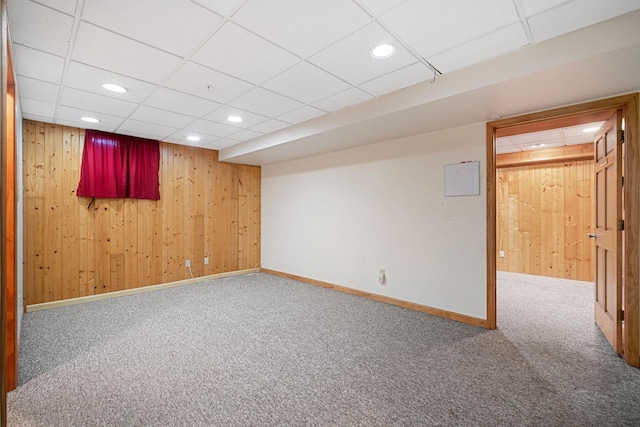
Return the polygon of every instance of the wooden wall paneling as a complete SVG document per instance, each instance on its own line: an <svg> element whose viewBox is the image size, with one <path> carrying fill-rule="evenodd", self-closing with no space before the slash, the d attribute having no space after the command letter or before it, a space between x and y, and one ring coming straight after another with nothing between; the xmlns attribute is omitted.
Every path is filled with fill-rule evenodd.
<svg viewBox="0 0 640 427"><path fill-rule="evenodd" d="M114 199L109 202L110 207L109 211L109 229L110 227L108 242L109 240L110 267L109 292L121 290L125 289L124 282L124 229L125 225L124 212L124 199Z"/></svg>
<svg viewBox="0 0 640 427"><path fill-rule="evenodd" d="M218 163L218 171L215 181L215 196L214 213L216 224L220 224L220 227L214 227L214 274L223 272L229 264L229 257L228 248L230 244L229 240L230 232L230 214L229 181L230 176L229 171L229 165Z"/></svg>
<svg viewBox="0 0 640 427"><path fill-rule="evenodd" d="M79 273L78 232L79 212L77 208L78 202L76 195L76 185L79 174L78 153L79 143L74 139L79 137L77 129L63 126L62 179L63 209L65 217L62 223L62 249L64 286L62 290L62 298L67 299L81 296L79 287L80 281Z"/></svg>
<svg viewBox="0 0 640 427"><path fill-rule="evenodd" d="M191 263L191 272L196 277L197 266L203 262L195 258L194 236L195 228L193 210L195 206L192 203L192 194L194 194L194 176L195 172L192 163L192 152L195 148L181 146L183 153L183 160L181 164L183 172L183 200L182 204L183 210L182 214L184 219L182 233L184 246L183 251L185 259L189 259ZM183 279L191 277L188 270L183 270L184 275Z"/></svg>
<svg viewBox="0 0 640 427"><path fill-rule="evenodd" d="M194 155L193 167L194 173L194 197L196 202L193 210L194 218L194 257L197 262L196 266L197 268L194 272L195 277L200 277L205 275L205 268L204 264L205 250L204 223L205 195L205 175L207 171L206 166L206 157L201 155Z"/></svg>
<svg viewBox="0 0 640 427"><path fill-rule="evenodd" d="M173 268L174 280L181 280L186 278L185 260L187 259L185 252L185 222L186 222L184 205L185 201L184 195L186 183L184 167L185 159L184 146L174 145L172 147L174 154L174 186L172 190L173 194L173 202L171 205L171 210L172 214L171 221L173 225L174 233L173 237L175 249L173 260ZM167 203L162 203L163 209L167 207Z"/></svg>
<svg viewBox="0 0 640 427"><path fill-rule="evenodd" d="M238 212L239 206L239 167L230 167L230 189L229 193L230 199L230 230L229 237L230 241L229 252L229 270L234 271L239 269L239 256L238 252L239 248L239 216Z"/></svg>
<svg viewBox="0 0 640 427"><path fill-rule="evenodd" d="M541 186L541 173L540 168L530 168L530 173L529 177L530 181L530 196L532 213L534 220L531 226L531 247L529 261L528 263L530 271L534 272L533 274L541 275L541 255L543 248L542 235L541 237L542 230L539 219L540 215L540 206L542 194L540 190Z"/></svg>
<svg viewBox="0 0 640 427"><path fill-rule="evenodd" d="M214 251L214 234L213 232L214 226L215 184L215 180L217 164L217 151L206 150L203 158L205 163L203 167L204 177L204 206L203 210L204 242L204 256L209 258L209 264L204 266L204 275L210 275L214 274L214 261L213 257Z"/></svg>
<svg viewBox="0 0 640 427"><path fill-rule="evenodd" d="M253 217L248 210L248 203L247 196L250 192L251 176L246 166L240 166L239 170L238 201L238 263L240 269L247 269L249 261L248 258L250 250L249 241L249 232L250 234L249 219Z"/></svg>
<svg viewBox="0 0 640 427"><path fill-rule="evenodd" d="M55 286L62 282L63 273L62 264L63 260L62 247L62 230L61 207L62 191L59 173L62 169L62 147L61 143L62 137L62 127L48 124L45 128L45 148L49 155L45 164L45 190L44 195L46 211L44 233L44 248L43 252L45 257L44 284L46 291L46 301L58 300L63 298L61 286Z"/></svg>
<svg viewBox="0 0 640 427"><path fill-rule="evenodd" d="M255 268L260 267L261 253L261 169L256 167L252 167L251 170L252 181L250 198L252 202L250 207L250 211L253 215L251 237L252 256L250 258L250 264Z"/></svg>
<svg viewBox="0 0 640 427"><path fill-rule="evenodd" d="M174 173L174 158L175 154L169 145L164 145L162 152L163 153L161 170L162 170L163 193L161 196L162 228L163 226L162 243L162 258L164 267L163 274L163 282L170 282L178 280L174 275L174 264L173 259L174 255L175 235L174 225L171 221L173 217L174 196L173 192L175 188ZM164 199L172 201L166 206L164 206Z"/></svg>
<svg viewBox="0 0 640 427"><path fill-rule="evenodd" d="M108 199L96 199L94 203L90 209L94 209L95 220L96 248L96 254L95 263L96 267L95 282L95 293L97 294L109 292L111 288L111 265L110 252L111 248L110 239L110 232L111 230L109 221L111 217L109 210L111 209Z"/></svg>
<svg viewBox="0 0 640 427"><path fill-rule="evenodd" d="M139 219L137 214L139 209L138 204L138 199L125 199L123 208L124 226L124 282L123 289L129 289L136 288L138 281L138 268L141 262L138 250L138 229Z"/></svg>
<svg viewBox="0 0 640 427"><path fill-rule="evenodd" d="M578 240L577 219L577 168L575 162L566 162L563 170L564 174L563 178L564 184L564 261L564 269L566 278L574 279L578 277L577 266L578 262L577 251Z"/></svg>

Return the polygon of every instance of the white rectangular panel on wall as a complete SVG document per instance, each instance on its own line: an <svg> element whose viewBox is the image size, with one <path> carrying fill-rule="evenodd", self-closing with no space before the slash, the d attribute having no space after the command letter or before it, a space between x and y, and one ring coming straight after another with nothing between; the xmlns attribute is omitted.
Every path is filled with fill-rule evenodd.
<svg viewBox="0 0 640 427"><path fill-rule="evenodd" d="M468 161L459 163L445 165L444 169L445 177L445 196L449 197L454 196L469 196L480 195L480 161Z"/></svg>

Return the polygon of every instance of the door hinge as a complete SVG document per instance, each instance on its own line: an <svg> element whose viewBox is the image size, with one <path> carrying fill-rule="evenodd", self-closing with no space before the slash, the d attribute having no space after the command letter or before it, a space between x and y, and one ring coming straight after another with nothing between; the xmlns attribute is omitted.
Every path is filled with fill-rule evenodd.
<svg viewBox="0 0 640 427"><path fill-rule="evenodd" d="M620 231L624 231L624 220L619 220L619 227L618 227Z"/></svg>
<svg viewBox="0 0 640 427"><path fill-rule="evenodd" d="M622 144L623 143L625 142L625 134L624 130L620 130L619 133L619 138Z"/></svg>
<svg viewBox="0 0 640 427"><path fill-rule="evenodd" d="M626 320L624 319L625 317L625 312L626 311L622 310L620 312L620 320L622 321Z"/></svg>
<svg viewBox="0 0 640 427"><path fill-rule="evenodd" d="M621 179L621 186L624 187L624 176L622 176Z"/></svg>

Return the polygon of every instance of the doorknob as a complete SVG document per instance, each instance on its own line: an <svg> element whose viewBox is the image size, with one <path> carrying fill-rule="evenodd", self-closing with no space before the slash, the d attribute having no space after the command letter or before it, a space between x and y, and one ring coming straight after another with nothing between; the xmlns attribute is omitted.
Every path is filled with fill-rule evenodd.
<svg viewBox="0 0 640 427"><path fill-rule="evenodd" d="M590 233L587 235L588 237L589 238L597 239L598 235L595 233Z"/></svg>

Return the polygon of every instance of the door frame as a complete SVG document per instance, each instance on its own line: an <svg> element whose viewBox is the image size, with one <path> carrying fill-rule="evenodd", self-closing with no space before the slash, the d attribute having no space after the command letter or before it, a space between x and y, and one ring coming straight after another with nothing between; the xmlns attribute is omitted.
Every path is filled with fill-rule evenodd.
<svg viewBox="0 0 640 427"><path fill-rule="evenodd" d="M623 192L625 219L623 275L625 279L624 293L625 307L625 325L623 334L624 348L624 360L630 365L640 368L640 318L639 279L640 259L638 250L640 221L640 186L638 128L639 122L638 111L639 93L624 95L492 121L486 124L486 190L487 194L486 221L487 242L486 251L487 290L486 299L487 327L494 330L497 326L496 305L496 233L497 229L496 200L496 131L503 129L526 125L535 126L547 121L561 122L575 116L593 113L598 114L617 109L622 109L625 122L624 162L625 180Z"/></svg>

